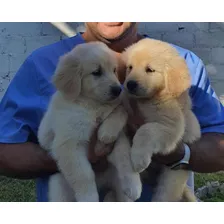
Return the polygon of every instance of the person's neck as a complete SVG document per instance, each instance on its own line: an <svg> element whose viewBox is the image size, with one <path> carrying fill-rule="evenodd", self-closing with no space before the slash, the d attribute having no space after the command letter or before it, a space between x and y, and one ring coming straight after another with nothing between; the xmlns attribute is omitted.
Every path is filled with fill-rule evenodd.
<svg viewBox="0 0 224 224"><path fill-rule="evenodd" d="M120 53L124 51L125 49L126 48L142 39L144 37L137 33L137 32L134 28L132 31L123 37L117 40L110 41L103 38L98 37L95 35L89 30L83 33L82 35L83 39L87 42L98 41L104 42L110 49L118 53Z"/></svg>

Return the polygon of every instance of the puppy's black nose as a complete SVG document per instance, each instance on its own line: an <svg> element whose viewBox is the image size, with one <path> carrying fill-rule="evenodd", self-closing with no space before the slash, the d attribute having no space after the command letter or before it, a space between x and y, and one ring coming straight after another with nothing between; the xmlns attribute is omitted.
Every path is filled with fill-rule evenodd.
<svg viewBox="0 0 224 224"><path fill-rule="evenodd" d="M111 95L115 97L118 97L120 95L121 91L122 90L120 86L116 85L115 86L111 86Z"/></svg>
<svg viewBox="0 0 224 224"><path fill-rule="evenodd" d="M127 89L131 92L135 92L137 90L138 84L136 81L132 80L131 80L127 82Z"/></svg>

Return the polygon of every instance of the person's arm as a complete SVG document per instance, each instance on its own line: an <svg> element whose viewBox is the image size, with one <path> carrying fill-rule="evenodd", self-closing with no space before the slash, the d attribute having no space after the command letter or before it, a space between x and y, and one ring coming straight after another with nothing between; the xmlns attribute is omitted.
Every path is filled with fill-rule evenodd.
<svg viewBox="0 0 224 224"><path fill-rule="evenodd" d="M224 170L224 134L218 133L204 133L200 139L196 142L190 145L189 145L191 153L189 164L189 169L193 171L193 172L204 173L211 173L215 172L222 171ZM173 153L170 154L166 156L156 155L152 158L155 160L163 164L168 165L172 164L181 160L184 156L184 148L182 144L180 144Z"/></svg>
<svg viewBox="0 0 224 224"><path fill-rule="evenodd" d="M27 143L13 144L6 144L0 143L0 175L14 178L25 179L29 179L41 177L47 175L55 174L58 170L55 161L42 149L38 145L31 142L25 142Z"/></svg>
<svg viewBox="0 0 224 224"><path fill-rule="evenodd" d="M57 172L56 164L44 150L39 147L35 138L31 140L30 136L34 136L37 131L43 112L43 106L41 103L41 95L37 78L38 74L31 55L29 56L22 65L11 82L2 99L0 105L0 175L16 178L34 178L39 177Z"/></svg>
<svg viewBox="0 0 224 224"><path fill-rule="evenodd" d="M191 145L190 144L191 155L189 165L190 169L195 172L204 173L210 173L214 172L223 171L224 169L224 134L212 133L206 133L202 135L201 139L197 142Z"/></svg>

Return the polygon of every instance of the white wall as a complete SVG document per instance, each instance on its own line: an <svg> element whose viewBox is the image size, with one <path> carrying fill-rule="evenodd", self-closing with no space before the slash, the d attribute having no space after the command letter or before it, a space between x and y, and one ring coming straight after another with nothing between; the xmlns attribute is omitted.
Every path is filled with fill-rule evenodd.
<svg viewBox="0 0 224 224"><path fill-rule="evenodd" d="M211 78L212 84L219 96L224 95L224 25L221 23L139 23L139 31L142 33L146 33L154 38L161 39L172 43L191 50L201 57L205 64L206 64ZM62 33L55 28L49 23L0 23L0 99L1 99L15 73L28 54L37 48L52 43L61 39L64 37ZM79 31L82 30L82 23L69 23Z"/></svg>

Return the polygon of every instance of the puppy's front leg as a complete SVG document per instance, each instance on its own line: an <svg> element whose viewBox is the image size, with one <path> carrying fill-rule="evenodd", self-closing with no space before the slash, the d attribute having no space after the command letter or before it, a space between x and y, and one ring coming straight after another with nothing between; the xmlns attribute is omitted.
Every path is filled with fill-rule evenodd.
<svg viewBox="0 0 224 224"><path fill-rule="evenodd" d="M71 188L73 189L75 198L79 202L98 202L99 198L96 184L95 179L95 175L87 158L87 149L85 145L81 145L76 142L72 140L68 140L62 144L53 144L53 157L57 160L58 166Z"/></svg>
<svg viewBox="0 0 224 224"><path fill-rule="evenodd" d="M127 137L123 131L122 131L118 137L113 150L109 156L108 155L108 160L113 166L116 170L117 171L111 175L115 175L114 178L110 177L115 180L112 184L116 193L117 199L119 201L134 201L138 199L140 197L142 188L141 181L139 173L138 173L134 171L131 163L130 154L130 150L131 146L129 141Z"/></svg>
<svg viewBox="0 0 224 224"><path fill-rule="evenodd" d="M144 171L148 167L151 162L151 157L152 159L153 154L159 153L166 154L170 153L175 147L178 142L182 136L184 131L184 127L181 127L180 122L172 123L174 125L164 125L160 123L152 122L153 123L148 123L140 127L137 131L133 139L133 144L131 150L131 158L133 165L135 171L140 172ZM174 127L178 125L180 127Z"/></svg>
<svg viewBox="0 0 224 224"><path fill-rule="evenodd" d="M106 144L113 143L117 138L119 134L125 125L127 121L128 116L127 113L122 106L118 106L108 117L102 124L99 129L98 132L98 139L102 142Z"/></svg>

